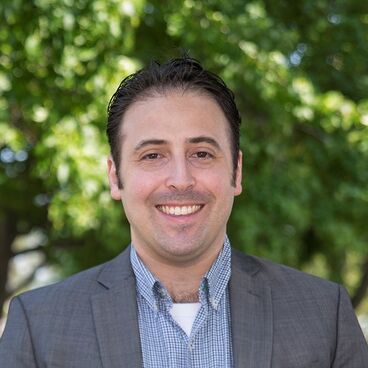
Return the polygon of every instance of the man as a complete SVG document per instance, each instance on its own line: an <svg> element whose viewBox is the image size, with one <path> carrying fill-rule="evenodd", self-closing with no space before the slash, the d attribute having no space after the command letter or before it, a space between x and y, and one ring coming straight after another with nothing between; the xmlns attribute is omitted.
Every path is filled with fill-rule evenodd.
<svg viewBox="0 0 368 368"><path fill-rule="evenodd" d="M0 366L10 368L35 367L109 367L238 367L257 368L368 367L368 350L346 292L341 286L268 261L241 254L231 249L226 233L226 227L235 196L241 193L242 156L239 147L239 133L240 117L231 92L217 76L203 69L196 60L181 57L162 65L155 63L124 80L110 102L107 131L112 154L108 161L108 175L113 199L122 201L130 226L132 244L116 259L51 286L29 292L14 298L11 304L6 328L0 344Z"/></svg>

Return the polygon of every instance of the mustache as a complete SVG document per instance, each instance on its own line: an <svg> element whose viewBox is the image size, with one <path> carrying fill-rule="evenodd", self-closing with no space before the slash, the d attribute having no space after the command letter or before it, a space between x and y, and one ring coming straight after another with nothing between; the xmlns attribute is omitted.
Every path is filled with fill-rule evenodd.
<svg viewBox="0 0 368 368"><path fill-rule="evenodd" d="M210 193L190 190L188 191L166 192L159 192L151 194L151 201L155 203L162 204L173 202L179 202L186 203L184 202L202 203L206 203L212 200L215 197Z"/></svg>

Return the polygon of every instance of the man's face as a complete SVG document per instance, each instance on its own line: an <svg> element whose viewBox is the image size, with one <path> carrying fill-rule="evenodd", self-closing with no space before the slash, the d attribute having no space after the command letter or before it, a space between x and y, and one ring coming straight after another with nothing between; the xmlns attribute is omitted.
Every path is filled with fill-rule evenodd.
<svg viewBox="0 0 368 368"><path fill-rule="evenodd" d="M205 95L193 92L174 91L161 95L153 96L133 103L126 112L123 119L121 131L121 153L120 178L123 186L119 189L115 165L110 157L108 163L111 194L114 199L122 201L127 218L130 224L132 242L141 258L148 257L156 261L174 264L196 263L205 257L213 257L221 249L226 231L226 225L232 208L234 196L241 193L241 153L239 157L236 183L232 185L232 164L231 151L227 120L221 109L214 100Z"/></svg>

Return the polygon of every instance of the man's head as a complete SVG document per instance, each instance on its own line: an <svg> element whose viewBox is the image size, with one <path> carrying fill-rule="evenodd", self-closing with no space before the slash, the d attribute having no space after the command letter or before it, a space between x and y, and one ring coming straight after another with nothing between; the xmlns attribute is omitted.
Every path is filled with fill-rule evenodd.
<svg viewBox="0 0 368 368"><path fill-rule="evenodd" d="M122 82L110 105L108 133L113 156L107 160L111 194L113 199L122 201L126 216L130 224L132 242L142 259L173 265L194 264L203 261L207 262L214 259L222 247L226 232L226 228L235 196L241 193L242 154L238 149L240 119L231 93L217 77L203 70L197 62L191 59L178 59L162 66L154 64Z"/></svg>
<svg viewBox="0 0 368 368"><path fill-rule="evenodd" d="M192 91L201 94L205 94L214 100L222 110L228 122L228 132L231 144L231 149L233 169L233 184L235 184L239 149L239 131L241 119L234 100L234 96L232 92L218 76L204 69L198 61L187 57L173 59L166 63L162 64L155 62L150 63L147 67L129 76L123 80L114 94L111 99L108 108L108 115L107 134L113 160L117 169L119 180L119 185L121 186L119 171L121 158L121 127L125 113L133 103L157 95L162 95L172 90L176 90L184 92Z"/></svg>

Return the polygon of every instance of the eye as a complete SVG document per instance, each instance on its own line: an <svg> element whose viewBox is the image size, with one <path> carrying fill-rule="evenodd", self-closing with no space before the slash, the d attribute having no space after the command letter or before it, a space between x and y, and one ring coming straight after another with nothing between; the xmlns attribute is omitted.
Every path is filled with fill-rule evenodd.
<svg viewBox="0 0 368 368"><path fill-rule="evenodd" d="M154 160L158 159L162 157L162 155L158 153L150 153L145 155L140 159L143 160Z"/></svg>
<svg viewBox="0 0 368 368"><path fill-rule="evenodd" d="M214 157L211 153L204 151L198 151L200 152L196 152L193 156L200 159L210 159Z"/></svg>

